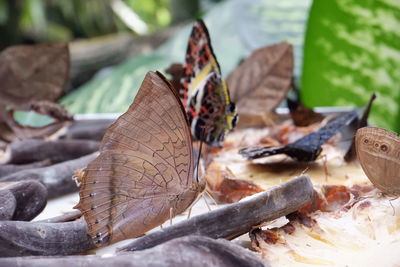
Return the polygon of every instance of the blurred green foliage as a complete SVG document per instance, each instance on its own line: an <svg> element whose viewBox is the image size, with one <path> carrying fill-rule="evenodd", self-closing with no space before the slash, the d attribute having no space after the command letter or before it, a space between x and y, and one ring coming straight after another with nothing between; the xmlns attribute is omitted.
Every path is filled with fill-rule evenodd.
<svg viewBox="0 0 400 267"><path fill-rule="evenodd" d="M374 103L369 121L374 125L400 132L400 2L396 0L371 0L367 1L347 0L314 0L309 19L305 42L301 93L303 102L310 106L334 106L365 105L373 91L376 92L378 97Z"/></svg>
<svg viewBox="0 0 400 267"><path fill-rule="evenodd" d="M124 2L134 10L135 10L142 20L145 21L149 28L153 31L158 29L167 25L171 22L171 14L169 8L170 0L126 0Z"/></svg>
<svg viewBox="0 0 400 267"><path fill-rule="evenodd" d="M79 38L88 38L121 31L125 31L128 29L115 13L112 8L113 0L45 0L0 0L0 47L4 47L9 45L27 42L44 42L67 41ZM124 3L144 21L150 31L155 31L167 25L171 22L171 14L169 8L170 0L124 0Z"/></svg>
<svg viewBox="0 0 400 267"><path fill-rule="evenodd" d="M283 41L288 41L293 44L297 62L295 69L296 76L298 74L301 64L304 30L311 1L285 0L276 1L270 0L232 0L222 2L212 7L203 17L210 33L213 48L222 70L222 75L226 77L244 57L250 54L253 50L263 46L277 43ZM193 23L189 23L177 34L152 54L136 56L117 66L109 73L105 75L99 75L89 82L63 98L60 102L73 113L105 113L124 112L128 108L136 94L145 75L149 71L157 70L162 72L172 63L183 63L189 35Z"/></svg>

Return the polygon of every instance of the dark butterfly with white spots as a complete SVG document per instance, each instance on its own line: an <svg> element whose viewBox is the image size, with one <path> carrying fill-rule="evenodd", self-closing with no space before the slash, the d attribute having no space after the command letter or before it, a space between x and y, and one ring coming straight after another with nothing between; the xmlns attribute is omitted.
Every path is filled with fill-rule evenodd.
<svg viewBox="0 0 400 267"><path fill-rule="evenodd" d="M358 117L358 110L353 110L330 120L325 126L314 132L284 146L270 147L254 147L244 148L239 151L239 153L249 160L266 157L278 154L285 154L299 161L315 161L323 149L320 147L339 131L352 122Z"/></svg>

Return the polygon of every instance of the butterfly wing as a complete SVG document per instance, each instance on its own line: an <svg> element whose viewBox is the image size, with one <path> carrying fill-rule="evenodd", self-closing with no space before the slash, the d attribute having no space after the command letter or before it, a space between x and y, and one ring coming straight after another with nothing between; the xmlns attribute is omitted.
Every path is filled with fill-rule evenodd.
<svg viewBox="0 0 400 267"><path fill-rule="evenodd" d="M357 110L353 110L342 115L336 117L331 120L323 127L318 130L307 135L285 146L271 147L266 147L244 148L238 152L248 159L255 159L283 153L287 154L287 155L300 161L312 161L316 159L322 150L321 146L344 127L356 119L358 115Z"/></svg>
<svg viewBox="0 0 400 267"><path fill-rule="evenodd" d="M358 110L352 110L354 111L347 112L332 119L324 126L318 130L307 135L301 138L296 141L285 146L285 153L291 157L296 159L300 161L312 161L316 159L319 155L322 150L321 146L346 126L353 122L358 116Z"/></svg>
<svg viewBox="0 0 400 267"><path fill-rule="evenodd" d="M175 209L174 205L178 196L192 186L194 165L191 136L182 105L178 97L169 84L161 74L149 72L146 76L134 101L126 113L119 117L106 131L100 147L100 156L88 165L84 172L80 192L80 203L75 207L82 211L88 224L89 232L95 244L103 245L138 236L162 223L170 217L170 208Z"/></svg>
<svg viewBox="0 0 400 267"><path fill-rule="evenodd" d="M201 140L213 146L219 147L225 136L232 122L228 122L229 116L220 116L226 112L227 107L223 104L225 96L222 94L221 85L221 77L216 73L210 72L200 85L193 97L191 98L188 106L189 122L191 126L192 134L196 139Z"/></svg>
<svg viewBox="0 0 400 267"><path fill-rule="evenodd" d="M194 93L194 92L199 85L210 72L215 72L220 74L220 68L211 46L211 42L207 28L202 20L197 20L193 27L192 31L190 35L185 58L184 74L181 80L181 85L180 94L183 101L182 101L185 107L189 101L189 99Z"/></svg>
<svg viewBox="0 0 400 267"><path fill-rule="evenodd" d="M364 127L357 131L355 139L357 156L362 167L367 176L376 187L386 193L396 195L400 195L400 176L399 172L400 166L400 137L394 133L381 128L371 127Z"/></svg>
<svg viewBox="0 0 400 267"><path fill-rule="evenodd" d="M184 74L181 81L180 95L186 109L193 135L198 139L215 146L220 146L220 142L224 140L224 135L236 125L237 116L235 106L231 101L226 83L222 80L220 68L212 48L211 42L207 28L202 20L197 20L193 27L189 40L185 60ZM212 109L213 116L218 120L210 121L208 117L202 117L209 115ZM213 109L201 104L204 103L212 103L216 105ZM194 124L197 122L201 123L206 121L209 123L198 125ZM205 86L212 86L214 87L205 89ZM202 98L213 98L203 100Z"/></svg>
<svg viewBox="0 0 400 267"><path fill-rule="evenodd" d="M266 157L279 154L284 153L284 150L282 146L278 146L276 147L249 147L239 150L239 154L240 154L249 160L257 159L259 158Z"/></svg>

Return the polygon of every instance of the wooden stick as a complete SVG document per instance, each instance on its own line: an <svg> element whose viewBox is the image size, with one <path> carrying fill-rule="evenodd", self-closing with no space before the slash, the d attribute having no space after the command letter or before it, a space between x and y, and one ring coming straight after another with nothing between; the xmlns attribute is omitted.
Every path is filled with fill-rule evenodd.
<svg viewBox="0 0 400 267"><path fill-rule="evenodd" d="M10 192L15 200L16 205L13 213L11 217L6 219L10 220L29 221L36 217L45 207L47 203L47 191L45 187L38 181L27 180L25 181L13 182L1 184L3 186L0 190L4 196L5 191ZM0 203L0 207L2 207L4 203Z"/></svg>
<svg viewBox="0 0 400 267"><path fill-rule="evenodd" d="M65 134L60 137L66 139L82 139L102 141L101 140L107 127L109 127L116 119L99 119L97 120L80 120L74 121L72 125L68 129Z"/></svg>
<svg viewBox="0 0 400 267"><path fill-rule="evenodd" d="M10 174L15 173L22 170L31 169L37 168L44 167L51 165L51 161L49 160L42 160L44 161L40 161L26 164L19 164L21 165L15 164L8 164L0 165L0 177L2 177Z"/></svg>
<svg viewBox="0 0 400 267"><path fill-rule="evenodd" d="M142 250L170 240L174 238L192 234L209 236L215 238L232 238L251 230L253 226L258 225L262 222L272 220L288 214L296 210L310 200L313 191L311 182L306 174L286 183L254 196L244 201L226 206L208 213L200 215L162 230L137 239L123 250ZM58 223L52 223L9 221L0 222L0 255L4 257L9 256L38 255L64 255L84 252L94 247L90 238L87 234L87 226L84 219L72 222Z"/></svg>
<svg viewBox="0 0 400 267"><path fill-rule="evenodd" d="M74 171L81 168L85 167L88 163L95 159L98 153L96 152L80 158L64 162L47 167L39 168L35 169L25 170L0 178L0 182L11 181L31 180L35 180L40 182L45 185L48 191L48 197L51 198L57 197L69 193L74 192L79 190L72 178Z"/></svg>
<svg viewBox="0 0 400 267"><path fill-rule="evenodd" d="M3 190L0 190L0 221L7 220L11 220L15 211L17 204L14 195L8 190Z"/></svg>
<svg viewBox="0 0 400 267"><path fill-rule="evenodd" d="M80 253L88 250L94 248L91 239L87 234L87 227L84 220L77 220L79 221L60 223L41 223L17 221L0 221L0 257L12 257L30 255L68 255L76 253Z"/></svg>
<svg viewBox="0 0 400 267"><path fill-rule="evenodd" d="M79 256L57 257L32 257L6 258L0 259L0 266L40 266L44 267L51 266L63 267L78 266L143 266L143 267L156 266L232 266L255 267L270 266L262 262L257 254L226 240L215 240L207 237L195 236L189 236L185 237L181 237L147 250L134 253L128 253L105 257L95 255Z"/></svg>
<svg viewBox="0 0 400 267"><path fill-rule="evenodd" d="M48 141L37 139L29 139L11 143L8 148L8 150L4 157L0 159L3 163L20 164L24 164L34 162L36 161L49 160L54 163L62 162L68 160L75 159L94 152L99 149L99 142L88 140L68 140Z"/></svg>
<svg viewBox="0 0 400 267"><path fill-rule="evenodd" d="M82 212L78 210L73 210L75 211L68 212L64 214L54 217L38 221L35 222L53 223L58 223L74 221L82 216Z"/></svg>
<svg viewBox="0 0 400 267"><path fill-rule="evenodd" d="M302 175L290 181L272 188L264 192L254 195L246 200L234 204L228 205L219 209L200 215L174 225L138 238L120 250L125 251L135 251L150 248L167 241L182 236L194 234L206 236L214 238L225 238L230 239L241 235L251 230L253 226L259 225L263 222L273 220L293 212L311 200L313 192L313 187L308 175Z"/></svg>

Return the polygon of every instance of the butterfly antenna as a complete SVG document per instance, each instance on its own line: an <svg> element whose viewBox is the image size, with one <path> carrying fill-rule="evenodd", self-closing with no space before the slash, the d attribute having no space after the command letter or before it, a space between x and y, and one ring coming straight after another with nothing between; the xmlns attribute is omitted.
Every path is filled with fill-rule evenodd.
<svg viewBox="0 0 400 267"><path fill-rule="evenodd" d="M389 202L392 208L393 212L393 216L395 216L395 209L392 203L392 201L396 200L399 198L397 197L394 198L390 199L389 198Z"/></svg>
<svg viewBox="0 0 400 267"><path fill-rule="evenodd" d="M323 165L325 176L325 181L328 182L328 178L329 174L327 163L327 155L325 154L322 156L323 160Z"/></svg>

